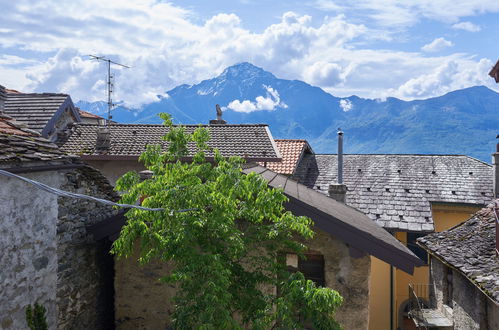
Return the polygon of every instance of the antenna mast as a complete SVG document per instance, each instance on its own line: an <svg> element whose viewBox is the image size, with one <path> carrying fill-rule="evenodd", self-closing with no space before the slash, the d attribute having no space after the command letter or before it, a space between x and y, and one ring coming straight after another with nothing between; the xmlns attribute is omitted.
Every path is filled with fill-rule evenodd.
<svg viewBox="0 0 499 330"><path fill-rule="evenodd" d="M114 75L111 74L111 63L120 66L127 68L131 68L130 67L113 61L103 56L88 55L93 59L94 59L98 61L102 61L107 63L107 90L108 102L107 100L108 108L108 114L106 122L106 126L109 126L109 123L112 117L111 112L115 104L113 104L112 97L113 90L114 84L112 80L114 79Z"/></svg>

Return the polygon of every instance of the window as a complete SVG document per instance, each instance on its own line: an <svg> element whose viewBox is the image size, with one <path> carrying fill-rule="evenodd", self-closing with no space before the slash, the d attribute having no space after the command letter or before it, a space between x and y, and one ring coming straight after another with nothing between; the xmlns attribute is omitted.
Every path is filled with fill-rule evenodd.
<svg viewBox="0 0 499 330"><path fill-rule="evenodd" d="M427 263L428 258L427 253L423 248L419 247L416 243L417 238L419 238L425 236L426 234L413 233L409 232L407 234L407 247L417 256L423 261L424 261L426 265Z"/></svg>
<svg viewBox="0 0 499 330"><path fill-rule="evenodd" d="M306 259L299 258L296 254L286 254L286 265L293 271L299 271L303 274L305 278L311 280L320 286L325 286L325 267L324 256L319 254L305 254Z"/></svg>

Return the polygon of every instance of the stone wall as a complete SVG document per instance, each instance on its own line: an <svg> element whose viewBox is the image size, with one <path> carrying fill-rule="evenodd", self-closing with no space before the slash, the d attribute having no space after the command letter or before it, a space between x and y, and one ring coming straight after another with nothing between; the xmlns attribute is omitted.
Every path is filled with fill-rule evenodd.
<svg viewBox="0 0 499 330"><path fill-rule="evenodd" d="M114 269L113 258L109 253L111 243L107 241L95 242L92 236L87 233L86 226L99 222L113 215L116 211L111 207L87 200L63 198L59 198L57 234L57 252L58 256L57 285L58 329L110 329L114 326L113 285ZM88 167L61 173L65 180L60 188L64 190L106 199L116 200L117 196L113 191L107 180L97 171Z"/></svg>
<svg viewBox="0 0 499 330"><path fill-rule="evenodd" d="M134 171L138 172L142 171L146 169L138 160L85 160L86 163L100 171L110 182L114 187L116 180L126 173L130 171Z"/></svg>
<svg viewBox="0 0 499 330"><path fill-rule="evenodd" d="M25 308L28 304L41 303L47 310L47 319L50 329L114 329L113 281L114 277L113 257L109 254L110 242L95 242L91 236L87 234L86 226L105 219L116 212L113 208L92 202L77 199L63 198L47 193L21 181L0 176L0 248L1 252L0 257L0 329L26 329ZM97 171L88 167L77 169L59 170L20 174L23 176L65 190L108 199L117 198L107 180Z"/></svg>
<svg viewBox="0 0 499 330"><path fill-rule="evenodd" d="M128 259L116 259L115 264L116 275L115 280L115 311L117 329L164 329L168 326L173 306L171 300L175 293L175 287L159 282L158 278L167 274L168 270L167 266L158 262L140 266L137 261L137 253ZM309 243L309 248L324 255L326 285L340 292L344 299L344 303L337 313L337 319L345 329L368 329L369 280L370 266L370 257L366 256L357 259L350 257L348 246L324 232L318 231L313 241Z"/></svg>
<svg viewBox="0 0 499 330"><path fill-rule="evenodd" d="M0 329L27 329L25 318L25 307L30 304L38 303L43 305L47 310L47 319L50 330L55 328L57 316L56 297L56 275L57 267L56 244L57 196L36 189L28 184L18 180L0 176L0 231ZM31 179L56 187L60 185L61 177L54 172L40 172L22 175Z"/></svg>
<svg viewBox="0 0 499 330"><path fill-rule="evenodd" d="M459 272L452 270L452 305L447 307L444 302L447 300L447 271L448 267L435 258L431 258L431 299L433 306L437 308L447 316L453 320L455 330L499 329L499 306L493 302L473 284Z"/></svg>

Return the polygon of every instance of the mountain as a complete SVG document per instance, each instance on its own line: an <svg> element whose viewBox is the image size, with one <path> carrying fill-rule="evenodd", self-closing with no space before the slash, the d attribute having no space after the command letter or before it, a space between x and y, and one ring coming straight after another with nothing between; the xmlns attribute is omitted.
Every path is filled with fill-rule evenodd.
<svg viewBox="0 0 499 330"><path fill-rule="evenodd" d="M167 92L168 96L137 109L131 110L119 107L113 113L113 120L125 123L161 123L156 113L163 112L171 113L176 122L185 124L206 123L215 117L215 104L220 104L224 110L223 118L230 123L268 123L275 138L301 138L309 140L314 150L323 153L336 153L336 130L340 126L345 133L345 152L350 153L402 153L465 154L489 162L490 154L494 151L495 137L499 131L499 94L483 86L477 86L451 92L442 96L423 100L405 101L395 98L383 100L366 99L355 96L339 98L301 81L280 79L268 72L249 63L241 63L227 68L218 76L195 85L181 85ZM89 103L81 101L76 104L82 109L97 114L105 114L106 102Z"/></svg>

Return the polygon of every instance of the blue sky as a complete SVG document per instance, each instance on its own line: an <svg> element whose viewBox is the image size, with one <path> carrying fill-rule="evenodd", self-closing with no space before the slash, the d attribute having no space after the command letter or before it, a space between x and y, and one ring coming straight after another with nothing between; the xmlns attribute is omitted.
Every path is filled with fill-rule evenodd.
<svg viewBox="0 0 499 330"><path fill-rule="evenodd" d="M353 95L372 98L398 97L404 99L426 98L443 94L449 91L482 84L499 91L487 73L499 57L497 38L499 34L499 0L345 0L259 1L255 0L227 1L194 1L120 0L100 1L94 0L52 1L0 0L2 15L0 22L0 85L24 91L55 92L69 92L75 100L98 101L105 98L105 66L89 59L87 54L105 55L117 61L130 65L131 69L116 69L116 98L133 107L153 100L175 86L183 83L192 84L217 75L227 66L246 60L269 71L281 78L302 80L341 97Z"/></svg>

